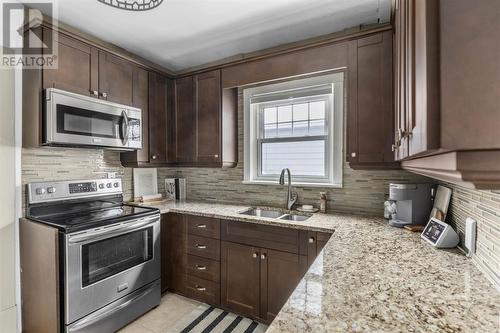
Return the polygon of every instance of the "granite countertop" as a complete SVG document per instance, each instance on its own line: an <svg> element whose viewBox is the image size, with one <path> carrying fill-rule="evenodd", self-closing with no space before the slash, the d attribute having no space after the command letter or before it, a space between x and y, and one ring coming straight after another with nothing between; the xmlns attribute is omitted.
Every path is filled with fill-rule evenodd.
<svg viewBox="0 0 500 333"><path fill-rule="evenodd" d="M468 258L457 249L449 250L436 250L420 239L420 234L388 226L384 219L342 214L317 214L303 222L282 221L238 215L249 206L199 202L165 202L151 205L158 208L163 212L174 212L233 219L255 223L276 225L310 230L334 232L331 238L270 326L267 332L468 332L500 332L500 294Z"/></svg>

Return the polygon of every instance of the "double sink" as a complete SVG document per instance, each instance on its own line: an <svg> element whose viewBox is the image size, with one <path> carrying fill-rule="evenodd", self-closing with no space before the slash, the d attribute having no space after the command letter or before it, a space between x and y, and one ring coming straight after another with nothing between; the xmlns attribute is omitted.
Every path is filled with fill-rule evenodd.
<svg viewBox="0 0 500 333"><path fill-rule="evenodd" d="M251 208L250 208L246 210L239 213L239 214L251 216L269 218L282 220L295 221L304 221L308 219L313 215L309 214L300 214L288 213L282 210L276 209Z"/></svg>

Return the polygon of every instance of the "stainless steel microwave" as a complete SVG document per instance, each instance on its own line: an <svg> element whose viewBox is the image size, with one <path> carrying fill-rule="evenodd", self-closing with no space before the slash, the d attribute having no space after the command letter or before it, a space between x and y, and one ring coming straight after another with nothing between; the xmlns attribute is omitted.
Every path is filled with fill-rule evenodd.
<svg viewBox="0 0 500 333"><path fill-rule="evenodd" d="M43 146L96 147L121 150L133 150L142 149L142 124L141 109L114 103L53 88L44 90L43 129Z"/></svg>

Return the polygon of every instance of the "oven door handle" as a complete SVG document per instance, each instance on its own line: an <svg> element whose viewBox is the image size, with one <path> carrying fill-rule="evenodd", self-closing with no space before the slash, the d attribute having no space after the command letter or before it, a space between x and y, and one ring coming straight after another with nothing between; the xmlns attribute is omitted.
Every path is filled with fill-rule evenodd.
<svg viewBox="0 0 500 333"><path fill-rule="evenodd" d="M138 220L138 222L121 224L118 226L101 230L93 231L89 231L82 234L75 235L68 238L68 243L72 244L85 242L89 240L95 241L104 237L107 238L111 237L130 231L134 230L153 223L159 221L159 216L156 215L154 216Z"/></svg>
<svg viewBox="0 0 500 333"><path fill-rule="evenodd" d="M122 113L123 120L121 125L122 143L125 147L127 145L129 138L129 119L125 110L123 110Z"/></svg>

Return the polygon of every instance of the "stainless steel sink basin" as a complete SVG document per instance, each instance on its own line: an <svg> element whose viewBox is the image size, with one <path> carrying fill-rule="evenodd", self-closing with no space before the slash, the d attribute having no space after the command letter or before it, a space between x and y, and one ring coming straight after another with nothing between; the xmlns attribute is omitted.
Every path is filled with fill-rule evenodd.
<svg viewBox="0 0 500 333"><path fill-rule="evenodd" d="M250 208L239 213L240 214L258 217L262 217L269 218L284 220L293 221L304 221L311 217L311 214L298 214L288 213L285 211L277 209Z"/></svg>
<svg viewBox="0 0 500 333"><path fill-rule="evenodd" d="M304 221L310 218L312 216L310 215L304 215L290 214L286 214L282 216L278 219L284 220L295 221Z"/></svg>
<svg viewBox="0 0 500 333"><path fill-rule="evenodd" d="M265 209L255 208L251 208L249 209L239 213L241 214L259 217L273 218L277 218L284 215L284 214L281 210Z"/></svg>

